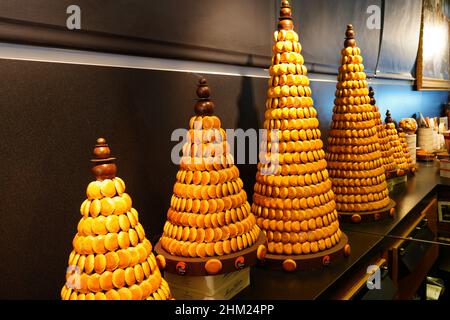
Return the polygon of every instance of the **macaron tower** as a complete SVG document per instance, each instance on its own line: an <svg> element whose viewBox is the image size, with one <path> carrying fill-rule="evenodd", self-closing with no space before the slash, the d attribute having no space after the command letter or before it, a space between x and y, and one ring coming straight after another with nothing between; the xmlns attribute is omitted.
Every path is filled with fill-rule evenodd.
<svg viewBox="0 0 450 320"><path fill-rule="evenodd" d="M393 156L398 168L397 172L397 176L402 176L408 173L412 165L412 161L406 142L406 138L404 142L405 146L403 144L399 133L396 128L394 121L389 110L388 110L386 114L385 125L388 136L394 153Z"/></svg>
<svg viewBox="0 0 450 320"><path fill-rule="evenodd" d="M69 256L66 283L60 292L63 300L154 300L161 300L170 299L171 295L167 282L162 278L158 265L163 259L152 254L152 245L146 237L143 227L139 222L138 212L132 206L132 199L125 191L125 182L116 175L117 168L114 162L115 158L111 157L109 147L104 138L99 138L94 148L92 161L93 165L92 171L96 179L87 186L87 198L82 204L80 210L82 217L78 225L78 231L73 240L73 250Z"/></svg>
<svg viewBox="0 0 450 320"><path fill-rule="evenodd" d="M197 90L198 99L195 105L195 114L190 121L179 169L173 189L173 194L161 238L155 248L157 252L165 257L166 265L165 271L174 274L190 276L204 276L228 273L240 270L256 264L258 256L261 260L265 255L264 238L251 211L238 169L234 164L234 159L230 151L225 130L221 128L221 120L213 115L214 105L210 98L210 91L206 79L201 78Z"/></svg>
<svg viewBox="0 0 450 320"><path fill-rule="evenodd" d="M415 166L413 163L412 157L410 151L410 150L408 147L407 139L406 138L406 134L402 128L398 128L398 133L401 145L402 145L403 153L405 155L408 168L408 171L412 173L414 173L416 170Z"/></svg>
<svg viewBox="0 0 450 320"><path fill-rule="evenodd" d="M377 128L379 143L382 156L382 160L385 171L386 177L388 178L396 173L397 166L393 157L394 151L391 146L389 137L388 137L386 129L383 123L379 109L376 105L376 101L374 97L375 93L372 87L369 87L369 91L370 103L373 106L375 115L374 121Z"/></svg>
<svg viewBox="0 0 450 320"><path fill-rule="evenodd" d="M269 69L270 77L267 95L264 129L268 132L262 144L254 192L252 211L257 217L257 223L267 236L267 252L264 262L268 267L288 271L321 268L342 256L350 253L347 236L340 231L332 185L329 179L317 113L313 105L307 72L301 52L298 34L293 30L292 11L288 1L282 1L278 29L274 34L274 39L272 64Z"/></svg>
<svg viewBox="0 0 450 320"><path fill-rule="evenodd" d="M356 45L355 34L352 25L347 25L346 38L342 52L341 63L339 70L337 88L335 97L332 122L328 140L329 144L327 156L328 166L333 185L337 207L341 222L351 222L355 223L377 221L384 217L395 214L395 203L390 199L378 134L376 109L372 105L365 73L361 51Z"/></svg>

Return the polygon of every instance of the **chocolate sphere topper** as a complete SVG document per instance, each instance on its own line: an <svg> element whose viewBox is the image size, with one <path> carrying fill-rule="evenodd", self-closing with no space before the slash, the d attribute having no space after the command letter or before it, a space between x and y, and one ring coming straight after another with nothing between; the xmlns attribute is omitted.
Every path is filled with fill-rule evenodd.
<svg viewBox="0 0 450 320"><path fill-rule="evenodd" d="M199 81L197 90L196 92L198 97L197 101L195 105L195 114L198 116L209 116L213 115L214 111L214 103L211 101L210 96L210 89L205 78L201 78Z"/></svg>
<svg viewBox="0 0 450 320"><path fill-rule="evenodd" d="M92 171L97 180L112 179L115 177L117 170L116 164L114 162L116 158L110 156L111 152L109 147L104 138L98 138L94 147L93 154L94 158L90 160L93 164Z"/></svg>
<svg viewBox="0 0 450 320"><path fill-rule="evenodd" d="M293 30L294 27L292 19L292 10L290 6L289 1L285 0L283 0L281 4L280 14L279 18L278 27L279 30Z"/></svg>
<svg viewBox="0 0 450 320"><path fill-rule="evenodd" d="M394 123L395 125L395 122L391 116L391 114L389 110L387 110L386 115L385 122L386 124L390 123Z"/></svg>
<svg viewBox="0 0 450 320"><path fill-rule="evenodd" d="M356 43L355 36L356 34L353 28L352 24L348 24L347 27L346 34L346 38L344 44L345 47L356 47Z"/></svg>
<svg viewBox="0 0 450 320"><path fill-rule="evenodd" d="M369 87L369 94L370 100L370 104L374 106L376 105L376 101L374 97L375 94L373 88L371 87Z"/></svg>

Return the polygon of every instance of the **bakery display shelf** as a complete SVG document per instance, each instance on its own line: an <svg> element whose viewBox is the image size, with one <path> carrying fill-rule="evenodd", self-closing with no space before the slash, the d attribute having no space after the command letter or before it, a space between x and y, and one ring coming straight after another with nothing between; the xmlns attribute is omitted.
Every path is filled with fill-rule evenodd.
<svg viewBox="0 0 450 320"><path fill-rule="evenodd" d="M340 222L349 223L367 223L372 222L379 221L388 217L393 217L395 213L395 209L396 203L391 199L389 205L381 210L377 210L369 212L339 212L339 216Z"/></svg>
<svg viewBox="0 0 450 320"><path fill-rule="evenodd" d="M348 238L343 232L342 234L341 241L333 247L327 250L313 254L303 255L282 255L266 254L264 259L259 262L259 266L267 267L274 270L282 270L290 272L301 270L303 271L321 269L326 267L332 264L336 261L344 257L348 257L350 254L350 246L348 243Z"/></svg>
<svg viewBox="0 0 450 320"><path fill-rule="evenodd" d="M241 270L248 267L256 265L258 261L258 249L263 250L261 246L264 246L266 239L263 233L261 232L258 239L254 245L241 251L226 255L209 257L197 257L195 258L171 255L170 253L163 249L160 242L156 243L155 250L157 253L165 258L166 265L164 271L175 274L189 276L204 276L228 273ZM221 265L220 270L214 273L209 273L207 270L207 264L212 264Z"/></svg>
<svg viewBox="0 0 450 320"><path fill-rule="evenodd" d="M386 219L379 223L365 224L342 224L342 231L348 236L351 247L351 254L347 259L334 260L330 268L298 272L294 274L285 272L275 272L268 268L253 268L251 275L251 285L242 291L236 298L242 300L272 299L299 300L325 299L333 292L341 286L340 281L347 281L356 268L366 265L365 260L380 254L380 249L388 240L385 235L392 234L397 227L408 223L409 217L423 210L424 203L437 192L437 188L441 185L445 188L450 187L450 179L441 178L434 167L430 167L420 163L417 174L411 177L408 183L400 185L392 194L392 199L397 203L395 216L391 219Z"/></svg>

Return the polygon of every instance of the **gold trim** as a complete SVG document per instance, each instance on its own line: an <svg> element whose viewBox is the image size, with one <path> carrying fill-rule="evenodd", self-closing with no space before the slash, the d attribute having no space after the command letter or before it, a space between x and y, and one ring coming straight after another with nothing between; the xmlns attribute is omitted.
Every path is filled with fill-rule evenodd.
<svg viewBox="0 0 450 320"><path fill-rule="evenodd" d="M422 77L421 80L421 84L420 88L418 87L419 90L424 90L422 91L431 90L439 90L446 91L450 90L450 80L437 79L433 78L426 77Z"/></svg>
<svg viewBox="0 0 450 320"><path fill-rule="evenodd" d="M419 43L417 59L416 68L416 84L417 90L423 90L423 39L424 17L424 5L422 0L422 6L421 21L420 30Z"/></svg>

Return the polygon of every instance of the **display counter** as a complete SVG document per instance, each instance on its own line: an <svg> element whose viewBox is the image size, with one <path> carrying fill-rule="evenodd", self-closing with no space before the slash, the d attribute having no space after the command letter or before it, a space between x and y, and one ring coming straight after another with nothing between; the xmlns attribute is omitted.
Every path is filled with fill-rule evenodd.
<svg viewBox="0 0 450 320"><path fill-rule="evenodd" d="M389 269L390 277L395 283L396 292L389 292L394 297L411 298L407 295L402 295L401 280L398 276L392 274L395 267L395 260L392 255L392 249L405 241L404 237L410 234L417 226L425 216L429 216L430 228L435 232L437 209L436 195L439 186L450 186L450 179L441 178L435 166L425 165L420 164L416 176L408 176L408 183L397 185L391 194L392 198L397 204L395 217L377 223L367 224L342 224L342 229L348 236L351 247L351 254L349 258L331 263L330 267L316 271L302 271L294 273L278 272L257 267L252 270L251 277L251 285L238 295L237 299L284 299L288 300L332 298L349 299L354 298L363 286L365 287L367 275L366 270L369 265L384 265ZM425 252L422 258L426 263L421 265L419 260L417 267L421 269L415 276L423 276L417 281L421 282L436 259L438 246L433 245L434 250ZM413 288L409 288L410 295L414 293Z"/></svg>

